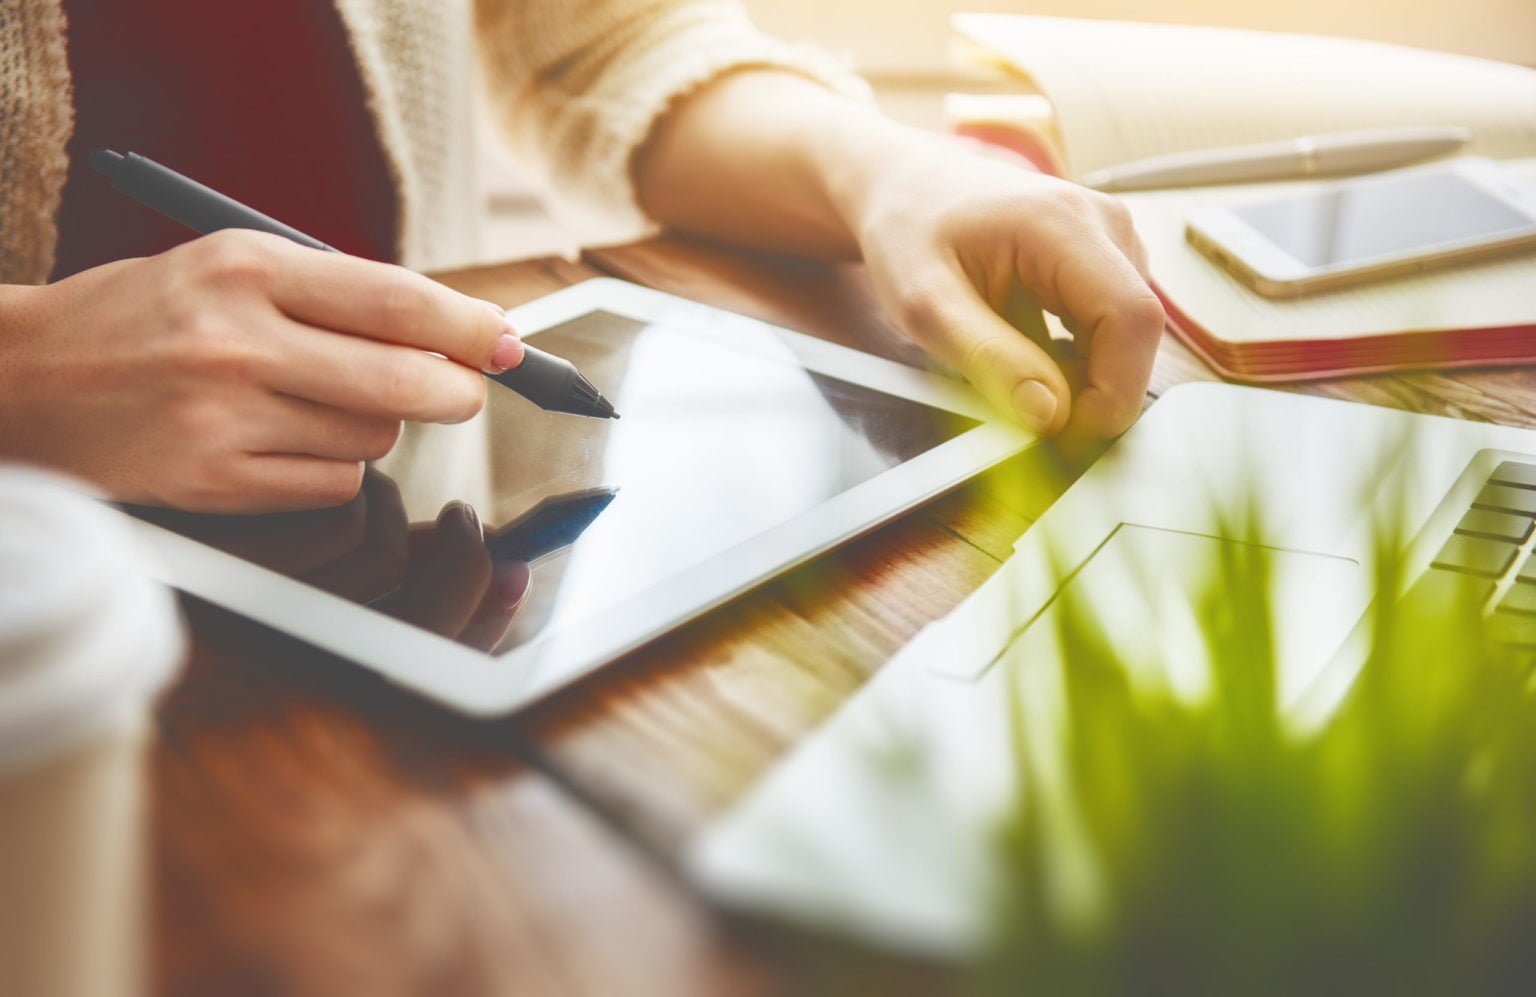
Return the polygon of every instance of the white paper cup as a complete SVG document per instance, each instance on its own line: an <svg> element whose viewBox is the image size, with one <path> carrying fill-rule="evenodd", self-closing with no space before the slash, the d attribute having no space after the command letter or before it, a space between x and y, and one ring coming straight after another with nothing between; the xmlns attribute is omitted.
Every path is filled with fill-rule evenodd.
<svg viewBox="0 0 1536 997"><path fill-rule="evenodd" d="M173 594L142 572L147 553L122 518L90 497L84 485L28 468L0 467L0 994L59 996L136 994L144 988L143 933L147 923L144 870L145 750L152 700L171 677L185 652L182 631Z"/></svg>

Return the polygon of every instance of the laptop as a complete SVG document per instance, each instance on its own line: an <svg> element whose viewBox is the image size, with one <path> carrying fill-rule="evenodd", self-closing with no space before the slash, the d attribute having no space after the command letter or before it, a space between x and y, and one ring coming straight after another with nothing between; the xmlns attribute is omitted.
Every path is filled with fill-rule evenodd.
<svg viewBox="0 0 1536 997"><path fill-rule="evenodd" d="M1320 723L1347 692L1364 659L1366 619L1374 597L1371 564L1385 520L1404 524L1405 588L1450 587L1475 594L1496 640L1536 654L1536 432L1235 385L1187 384L1171 390L1026 532L998 573L948 616L929 625L831 718L693 842L686 857L690 876L723 905L794 921L911 953L954 958L975 950L984 934L987 838L1016 787L1008 703L1022 676L1052 674L1062 662L1052 615L1064 591L1094 612L1122 661L1144 654L1175 662L1200 643L1195 621L1199 570L1227 545L1259 542L1229 513L1256 496L1266 516L1262 540L1272 554L1279 696L1295 723Z"/></svg>

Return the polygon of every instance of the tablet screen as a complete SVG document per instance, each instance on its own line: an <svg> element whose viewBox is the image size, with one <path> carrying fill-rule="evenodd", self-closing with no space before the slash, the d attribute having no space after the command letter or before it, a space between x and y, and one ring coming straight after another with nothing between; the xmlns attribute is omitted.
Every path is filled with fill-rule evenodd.
<svg viewBox="0 0 1536 997"><path fill-rule="evenodd" d="M561 628L602 625L602 612L929 450L977 425L973 420L803 368L773 331L744 324L738 343L596 310L539 333L529 341L572 361L613 403L622 418L604 421L542 411L503 387L490 383L486 410L462 426L411 427L394 453L370 469L359 496L343 507L309 512L237 517L132 510L155 523L486 651L498 654Z"/></svg>

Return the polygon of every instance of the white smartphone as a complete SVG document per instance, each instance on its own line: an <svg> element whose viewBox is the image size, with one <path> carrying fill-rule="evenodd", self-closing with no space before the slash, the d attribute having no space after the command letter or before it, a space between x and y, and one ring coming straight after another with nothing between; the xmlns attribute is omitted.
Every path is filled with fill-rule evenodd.
<svg viewBox="0 0 1536 997"><path fill-rule="evenodd" d="M1187 221L1186 236L1193 245L1255 290L1270 297L1286 297L1536 246L1536 188L1522 183L1490 159L1461 159L1329 183L1298 194L1200 210Z"/></svg>

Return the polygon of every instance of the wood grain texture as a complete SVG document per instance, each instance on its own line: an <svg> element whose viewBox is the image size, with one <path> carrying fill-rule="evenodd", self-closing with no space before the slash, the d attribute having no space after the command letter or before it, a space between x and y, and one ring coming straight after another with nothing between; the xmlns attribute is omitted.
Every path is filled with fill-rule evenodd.
<svg viewBox="0 0 1536 997"><path fill-rule="evenodd" d="M160 991L169 994L490 994L510 991L533 994L610 994L621 978L631 994L701 994L758 990L749 962L733 957L699 907L660 870L527 764L527 744L506 724L475 724L438 710L351 666L209 607L191 607L200 637L190 670L161 709L154 770Z"/></svg>
<svg viewBox="0 0 1536 997"><path fill-rule="evenodd" d="M825 718L923 625L950 610L994 570L1023 530L1067 487L1082 461L1043 447L660 640L521 715L494 723L473 723L441 713L344 664L217 611L196 610L200 640L191 671L160 710L162 738L156 756L160 988L167 993L754 993L798 988L803 978L723 928L663 867L683 842ZM468 293L509 306L595 275L616 275L914 364L922 357L881 318L859 269L789 262L671 239L588 255L583 261L545 260L457 273L443 279ZM1461 417L1536 426L1536 372L1525 369L1349 379L1283 388ZM1197 357L1171 338L1161 347L1148 401L1180 383L1215 378Z"/></svg>

